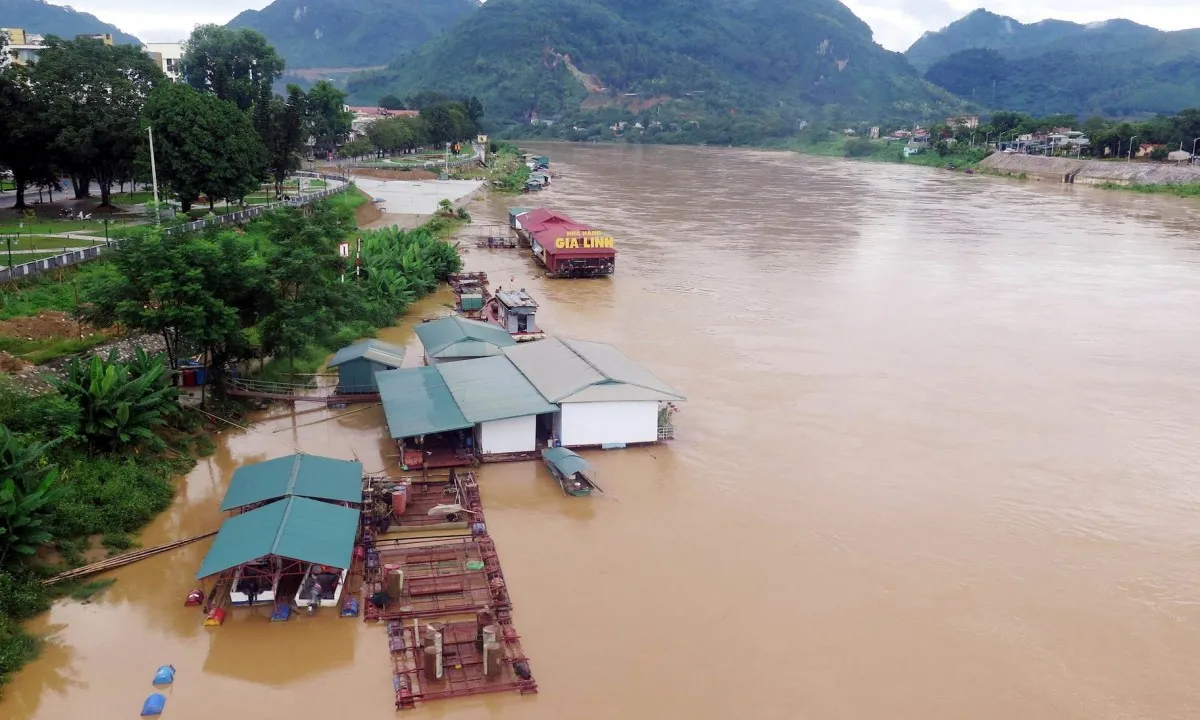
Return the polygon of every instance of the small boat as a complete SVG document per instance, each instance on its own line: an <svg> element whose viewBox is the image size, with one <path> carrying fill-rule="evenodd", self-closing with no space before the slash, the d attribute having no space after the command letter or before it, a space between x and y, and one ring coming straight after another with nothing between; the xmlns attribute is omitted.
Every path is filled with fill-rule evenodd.
<svg viewBox="0 0 1200 720"><path fill-rule="evenodd" d="M580 456L567 448L559 447L553 447L542 450L543 460L552 474L566 494L574 496L585 496L590 495L593 489L603 491L590 476L592 472L591 466Z"/></svg>
<svg viewBox="0 0 1200 720"><path fill-rule="evenodd" d="M230 592L230 601L233 606L250 606L251 593L253 589L254 602L274 603L279 583L281 576L281 571L278 565L278 561L270 561L266 559L245 564L239 567L235 575L232 588Z"/></svg>
<svg viewBox="0 0 1200 720"><path fill-rule="evenodd" d="M295 603L298 608L309 608L310 612L314 611L313 602L313 584L319 581L321 585L321 594L316 606L323 607L338 607L348 571L347 569L339 570L316 564L312 564L307 569L301 581L300 588L295 597Z"/></svg>

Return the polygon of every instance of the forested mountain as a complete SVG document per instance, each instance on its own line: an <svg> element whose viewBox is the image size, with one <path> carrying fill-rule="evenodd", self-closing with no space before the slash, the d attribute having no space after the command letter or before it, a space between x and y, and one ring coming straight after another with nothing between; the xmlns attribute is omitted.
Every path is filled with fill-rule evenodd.
<svg viewBox="0 0 1200 720"><path fill-rule="evenodd" d="M384 65L401 53L414 49L479 6L479 0L277 0L261 10L246 10L228 23L227 27L253 29L263 34L285 60L289 69L363 67Z"/></svg>
<svg viewBox="0 0 1200 720"><path fill-rule="evenodd" d="M41 0L0 0L0 27L20 28L30 33L45 35L56 35L65 39L72 39L77 35L111 33L116 43L142 45L138 38L123 32L116 27L100 20L91 14L79 12L68 6L53 5Z"/></svg>
<svg viewBox="0 0 1200 720"><path fill-rule="evenodd" d="M1125 117L1177 112L1200 104L1200 30L1165 32L1120 19L1082 25L1053 19L1029 25L979 9L938 32L925 34L905 54L915 65L925 70L925 79L961 97L991 108L1009 109L1038 115L1060 113Z"/></svg>
<svg viewBox="0 0 1200 720"><path fill-rule="evenodd" d="M915 116L940 111L950 98L923 82L903 56L875 45L870 28L837 0L488 0L483 7L415 52L396 59L387 69L349 82L352 99L368 103L389 92L405 97L424 90L480 98L490 121L527 122L532 118L570 119L589 112L615 108L635 110L677 108L684 117L741 116L747 113L803 114L822 108L830 115L850 118Z"/></svg>

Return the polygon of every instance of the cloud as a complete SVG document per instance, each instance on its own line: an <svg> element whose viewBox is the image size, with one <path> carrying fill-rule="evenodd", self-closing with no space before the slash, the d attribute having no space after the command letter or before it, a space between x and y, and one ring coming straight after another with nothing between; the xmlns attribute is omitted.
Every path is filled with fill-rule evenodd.
<svg viewBox="0 0 1200 720"><path fill-rule="evenodd" d="M175 0L71 0L69 4L76 10L94 15L101 20L114 25L123 31L135 35L144 42L173 42L185 40L196 25L210 23L225 24L242 11L249 9L260 9L269 4L270 0L211 0L205 3L187 3ZM52 4L67 5L66 1Z"/></svg>

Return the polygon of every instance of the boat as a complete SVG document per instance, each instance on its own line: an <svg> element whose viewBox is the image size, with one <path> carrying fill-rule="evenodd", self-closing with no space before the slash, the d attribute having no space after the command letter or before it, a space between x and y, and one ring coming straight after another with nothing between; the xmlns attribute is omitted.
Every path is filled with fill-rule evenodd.
<svg viewBox="0 0 1200 720"><path fill-rule="evenodd" d="M593 471L589 463L576 453L566 448L560 447L551 447L543 450L542 455L544 462L565 493L572 496L589 496L594 489L604 492L594 481L591 477Z"/></svg>
<svg viewBox="0 0 1200 720"><path fill-rule="evenodd" d="M233 606L250 606L250 591L256 589L254 596L254 603L271 603L275 601L279 583L282 573L277 560L263 559L244 564L237 569L230 593L230 601Z"/></svg>
<svg viewBox="0 0 1200 720"><path fill-rule="evenodd" d="M322 593L317 605L321 607L339 607L342 593L348 573L348 569L339 570L321 565L310 564L303 577L294 601L298 608L309 608L310 612L315 609L312 605L312 590L314 582L320 578L322 586Z"/></svg>

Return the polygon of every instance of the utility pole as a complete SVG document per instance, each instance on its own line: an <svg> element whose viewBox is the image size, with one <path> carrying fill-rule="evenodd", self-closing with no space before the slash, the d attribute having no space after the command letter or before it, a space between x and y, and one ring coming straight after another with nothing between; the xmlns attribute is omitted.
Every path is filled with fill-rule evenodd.
<svg viewBox="0 0 1200 720"><path fill-rule="evenodd" d="M153 195L156 217L156 225L161 225L161 212L159 206L159 198L156 171L152 127L147 127L149 139L151 167L152 171Z"/></svg>
<svg viewBox="0 0 1200 720"><path fill-rule="evenodd" d="M1131 136L1130 146L1128 150L1128 154L1127 161L1131 161L1133 149L1133 144L1134 140L1140 136Z"/></svg>

